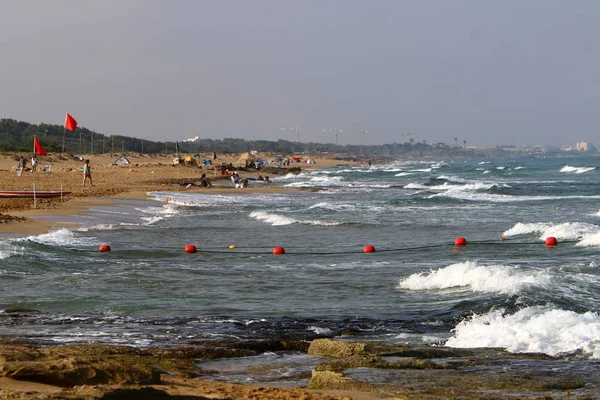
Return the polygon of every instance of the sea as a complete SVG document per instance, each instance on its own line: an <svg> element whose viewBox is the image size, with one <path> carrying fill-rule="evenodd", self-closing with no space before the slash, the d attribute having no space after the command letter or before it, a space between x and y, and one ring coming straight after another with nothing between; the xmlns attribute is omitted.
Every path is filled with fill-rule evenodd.
<svg viewBox="0 0 600 400"><path fill-rule="evenodd" d="M401 160L380 164L317 168L294 174L272 176L272 187L300 189L263 193L231 188L231 195L216 194L209 189L152 193L149 200L116 199L112 204L91 207L85 215L45 217L49 220L74 224L42 235L1 235L0 241L0 336L18 341L42 344L107 343L145 348L187 346L195 340L224 338L242 341L276 336L311 339L318 337L452 348L499 348L509 353L537 353L572 361L556 368L592 375L600 370L600 157L536 158L468 159ZM314 361L304 353L267 353L248 359L245 366L276 359L283 365L281 375L313 366ZM238 382L253 382L259 379L231 364L213 360L210 369L222 371L217 377ZM112 247L110 252L97 251L104 243ZM196 246L197 253L184 252L187 245ZM557 245L546 245L547 238L556 238ZM466 245L454 245L458 238L466 239ZM530 371L540 367L533 360ZM273 254L280 246L286 253ZM266 185L252 180L250 186Z"/></svg>

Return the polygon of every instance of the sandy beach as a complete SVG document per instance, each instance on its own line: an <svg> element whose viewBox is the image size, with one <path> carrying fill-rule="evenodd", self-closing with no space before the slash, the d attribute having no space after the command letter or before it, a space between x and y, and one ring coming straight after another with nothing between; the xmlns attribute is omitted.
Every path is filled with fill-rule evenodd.
<svg viewBox="0 0 600 400"><path fill-rule="evenodd" d="M22 233L37 234L46 232L54 225L59 224L40 220L36 220L36 216L74 214L85 212L91 206L111 202L110 198L146 198L149 191L210 191L214 193L235 195L240 189L236 190L229 177L221 175L220 164L232 165L242 178L250 178L250 185L243 192L261 192L266 193L291 189L270 186L254 181L260 174L264 176L279 174L296 173L300 170L328 167L338 165L359 165L359 162L342 162L331 156L311 157L315 164L306 163L309 157L303 157L303 162L295 162L280 168L266 168L258 171L251 168L244 168L244 162L240 160L241 154L219 155L210 167L201 166L172 165L176 155L155 155L134 153L120 154L103 154L83 155L83 159L89 159L92 170L93 186L83 184L82 161L70 155L52 154L39 158L39 164L36 172L31 171L31 153L22 153L29 169L18 175L17 170L19 154L4 153L0 155L0 189L7 191L56 191L70 192L62 198L26 198L0 198L0 233ZM199 187L200 177L204 173L213 185L209 188ZM116 165L115 161L122 156L128 158L130 165ZM275 159L275 154L257 154L265 160ZM212 159L213 154L200 154L199 160ZM44 168L51 170L45 173Z"/></svg>

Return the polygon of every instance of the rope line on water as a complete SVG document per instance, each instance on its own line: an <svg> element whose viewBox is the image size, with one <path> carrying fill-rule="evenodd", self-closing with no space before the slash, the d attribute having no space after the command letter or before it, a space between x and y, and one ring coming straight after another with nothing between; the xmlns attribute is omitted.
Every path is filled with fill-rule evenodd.
<svg viewBox="0 0 600 400"><path fill-rule="evenodd" d="M239 247L232 245L227 249L202 249L190 244L186 245L183 249L185 253L229 254L252 255L260 255L271 254L278 255L282 254L305 255L339 255L384 252L390 253L391 252L414 251L447 247L453 247L459 249L467 248L467 241L463 238L457 238L454 243L442 243L407 247L376 250L373 245L365 246L362 251L358 250L328 252L316 251L294 251L287 253L283 247L279 246L272 248L264 246L246 247ZM530 242L525 242L521 241L515 242L502 238L498 240L469 241L468 246L479 245L514 245L523 246L540 245L540 241ZM158 251L181 250L180 247L168 246L170 247L156 247L151 250ZM555 238L551 237L546 239L546 247L554 247L558 243ZM111 246L104 244L99 246L98 252L111 252ZM247 251L238 249L273 249L268 252L262 251ZM559 243L577 243L577 240L566 240Z"/></svg>

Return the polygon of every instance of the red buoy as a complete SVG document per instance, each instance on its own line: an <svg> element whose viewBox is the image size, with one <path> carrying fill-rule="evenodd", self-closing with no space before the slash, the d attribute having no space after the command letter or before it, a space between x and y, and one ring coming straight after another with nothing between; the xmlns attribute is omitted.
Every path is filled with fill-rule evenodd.
<svg viewBox="0 0 600 400"><path fill-rule="evenodd" d="M557 244L557 239L554 237L548 237L547 239L546 237L545 244L547 246L556 246Z"/></svg>
<svg viewBox="0 0 600 400"><path fill-rule="evenodd" d="M103 244L99 246L98 251L101 252L109 252L111 251L111 247L110 246L106 244Z"/></svg>
<svg viewBox="0 0 600 400"><path fill-rule="evenodd" d="M374 246L372 245L368 245L364 247L363 251L364 253L368 253L375 252L376 251Z"/></svg>
<svg viewBox="0 0 600 400"><path fill-rule="evenodd" d="M278 255L285 254L285 249L283 247L279 246L274 248L273 249L273 253L274 255Z"/></svg>
<svg viewBox="0 0 600 400"><path fill-rule="evenodd" d="M456 246L463 246L467 244L467 242L465 238L463 237L459 237L455 239L454 244Z"/></svg>
<svg viewBox="0 0 600 400"><path fill-rule="evenodd" d="M197 251L197 249L195 245L189 244L185 246L185 252L188 253L196 253Z"/></svg>

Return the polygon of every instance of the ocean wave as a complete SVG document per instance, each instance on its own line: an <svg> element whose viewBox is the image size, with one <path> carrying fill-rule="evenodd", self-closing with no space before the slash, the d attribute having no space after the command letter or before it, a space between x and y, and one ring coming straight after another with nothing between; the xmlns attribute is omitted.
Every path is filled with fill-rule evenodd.
<svg viewBox="0 0 600 400"><path fill-rule="evenodd" d="M332 211L347 212L355 212L359 211L374 212L384 212L388 210L388 207L382 206L375 206L371 204L359 204L324 202L320 202L310 206L308 209L323 209Z"/></svg>
<svg viewBox="0 0 600 400"><path fill-rule="evenodd" d="M430 187L423 184L417 183L410 183L404 186L405 189L409 189L424 190L429 190Z"/></svg>
<svg viewBox="0 0 600 400"><path fill-rule="evenodd" d="M562 200L583 199L600 199L600 195L584 196L519 196L495 194L470 192L466 191L449 190L444 192L434 194L428 198L441 197L447 197L461 200L478 201L496 203L518 202L535 201Z"/></svg>
<svg viewBox="0 0 600 400"><path fill-rule="evenodd" d="M24 254L24 249L20 246L16 246L13 244L9 242L0 242L0 260L3 260L9 258L13 256L20 256Z"/></svg>
<svg viewBox="0 0 600 400"><path fill-rule="evenodd" d="M560 170L560 172L569 173L573 173L580 174L592 171L596 169L598 167L577 167L566 165Z"/></svg>
<svg viewBox="0 0 600 400"><path fill-rule="evenodd" d="M167 218L170 218L176 215L180 212L177 208L167 202L163 207L156 207L136 208L136 210L144 214L146 214L149 216L141 216L140 219L146 223L143 225L151 225L156 223Z"/></svg>
<svg viewBox="0 0 600 400"><path fill-rule="evenodd" d="M446 181L448 182L459 183L464 183L468 182L466 179L455 176L443 175L439 176L435 179Z"/></svg>
<svg viewBox="0 0 600 400"><path fill-rule="evenodd" d="M333 186L333 187L342 185L344 181L344 178L340 176L315 175L308 178L310 179L299 180L299 179L294 182L291 182L284 185L286 187L328 187Z"/></svg>
<svg viewBox="0 0 600 400"><path fill-rule="evenodd" d="M581 241L576 244L576 246L583 247L595 247L600 246L600 232L593 234L583 238Z"/></svg>
<svg viewBox="0 0 600 400"><path fill-rule="evenodd" d="M289 217L279 214L263 212L264 211L255 211L250 213L250 217L258 220L263 221L274 226L278 226L296 224L316 225L327 226L333 226L340 225L340 222L331 222L316 220L301 220Z"/></svg>
<svg viewBox="0 0 600 400"><path fill-rule="evenodd" d="M416 169L409 171L415 173L423 172L428 173L428 172L432 172L433 168L427 168L423 169Z"/></svg>
<svg viewBox="0 0 600 400"><path fill-rule="evenodd" d="M540 239L544 240L549 237L554 237L560 240L579 240L587 237L592 238L600 233L600 227L592 224L579 222L567 222L559 224L549 223L551 222L525 223L519 222L510 229L504 232L502 236L507 237L532 234L540 234Z"/></svg>
<svg viewBox="0 0 600 400"><path fill-rule="evenodd" d="M438 270L413 274L399 282L397 287L402 289L417 290L439 290L451 288L468 288L475 292L486 292L508 294L512 295L520 293L524 287L541 286L550 281L550 277L544 272L526 272L517 267L504 265L496 265L480 266L473 262L468 261L461 263L453 264Z"/></svg>
<svg viewBox="0 0 600 400"><path fill-rule="evenodd" d="M386 189L394 187L394 185L390 184L379 184L375 183L355 184L352 183L347 185L350 188L358 188L379 189Z"/></svg>
<svg viewBox="0 0 600 400"><path fill-rule="evenodd" d="M506 315L503 309L493 310L486 314L473 316L459 323L454 330L454 336L446 342L446 346L458 348L493 347L504 348L508 351L514 353L542 353L552 356L556 356L581 351L595 359L600 358L600 318L596 312L588 312L581 314L571 311L541 307L527 307L511 315Z"/></svg>
<svg viewBox="0 0 600 400"><path fill-rule="evenodd" d="M62 246L88 246L94 244L101 244L95 242L93 238L87 237L77 237L71 230L64 228L56 230L47 233L35 236L29 236L24 238L14 239L18 242L23 241L27 241L39 243L47 245Z"/></svg>
<svg viewBox="0 0 600 400"><path fill-rule="evenodd" d="M111 230L116 229L117 225L111 224L99 224L88 227L83 227L83 226L78 228L77 231L84 232L94 231L98 231Z"/></svg>

